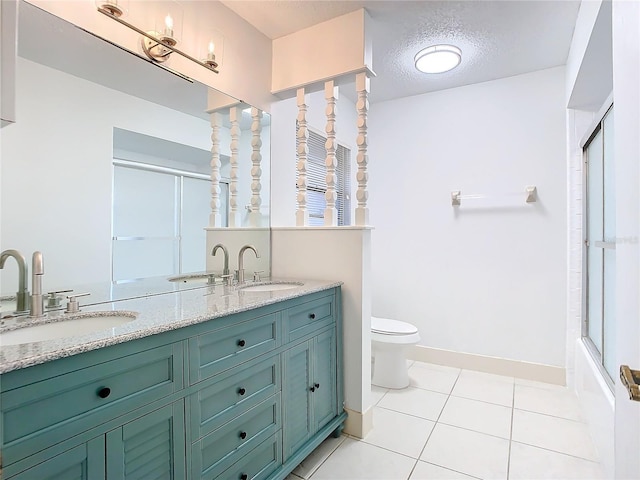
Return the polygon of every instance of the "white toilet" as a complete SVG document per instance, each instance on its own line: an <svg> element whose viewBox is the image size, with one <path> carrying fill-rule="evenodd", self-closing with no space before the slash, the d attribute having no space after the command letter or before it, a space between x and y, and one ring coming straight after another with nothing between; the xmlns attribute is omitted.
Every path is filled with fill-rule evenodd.
<svg viewBox="0 0 640 480"><path fill-rule="evenodd" d="M407 350L421 340L417 329L414 325L401 321L371 316L371 329L373 368L372 384L385 388L400 389L409 387L409 380L407 364Z"/></svg>

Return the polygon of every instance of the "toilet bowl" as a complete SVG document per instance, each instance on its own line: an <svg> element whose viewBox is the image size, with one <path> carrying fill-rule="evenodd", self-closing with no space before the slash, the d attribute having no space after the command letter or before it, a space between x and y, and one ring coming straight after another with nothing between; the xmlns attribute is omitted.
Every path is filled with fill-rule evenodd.
<svg viewBox="0 0 640 480"><path fill-rule="evenodd" d="M386 388L399 389L406 388L409 384L408 370L406 361L408 349L420 341L420 337L417 329L414 325L401 321L371 316L371 329L373 368L372 384Z"/></svg>

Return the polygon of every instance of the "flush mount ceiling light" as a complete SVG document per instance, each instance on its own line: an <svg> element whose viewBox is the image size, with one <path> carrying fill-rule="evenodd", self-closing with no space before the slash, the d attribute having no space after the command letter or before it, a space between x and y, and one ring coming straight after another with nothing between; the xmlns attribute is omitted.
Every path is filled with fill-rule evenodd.
<svg viewBox="0 0 640 480"><path fill-rule="evenodd" d="M461 61L461 50L453 45L446 45L436 45L428 47L418 52L414 59L416 68L420 71L426 73L443 73L453 69L459 65Z"/></svg>

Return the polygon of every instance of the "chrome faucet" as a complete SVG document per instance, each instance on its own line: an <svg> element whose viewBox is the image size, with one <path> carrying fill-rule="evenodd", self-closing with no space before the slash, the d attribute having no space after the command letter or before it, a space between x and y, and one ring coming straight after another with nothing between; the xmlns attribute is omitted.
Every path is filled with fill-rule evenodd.
<svg viewBox="0 0 640 480"><path fill-rule="evenodd" d="M35 251L32 256L32 288L33 292L31 298L31 305L30 316L35 317L43 316L42 278L44 274L43 257L41 251Z"/></svg>
<svg viewBox="0 0 640 480"><path fill-rule="evenodd" d="M254 246L250 245L246 245L241 248L239 252L237 277L238 283L244 283L244 274L243 255L246 250L252 250L255 254L257 258L261 258L257 250Z"/></svg>
<svg viewBox="0 0 640 480"><path fill-rule="evenodd" d="M16 312L24 312L28 311L29 307L28 275L28 268L24 256L19 251L12 249L3 251L0 255L0 269L4 268L5 261L9 257L13 257L18 264L19 271L18 284L18 291L16 295L17 304L16 307Z"/></svg>
<svg viewBox="0 0 640 480"><path fill-rule="evenodd" d="M218 249L222 249L223 250L224 258L224 264L223 275L229 275L229 256L227 248L222 244L219 243L214 246L212 250L212 256L215 256Z"/></svg>

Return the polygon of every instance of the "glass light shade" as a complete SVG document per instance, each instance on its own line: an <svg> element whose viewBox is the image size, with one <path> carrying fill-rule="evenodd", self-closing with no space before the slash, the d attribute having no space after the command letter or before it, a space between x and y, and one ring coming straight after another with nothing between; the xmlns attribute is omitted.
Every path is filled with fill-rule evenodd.
<svg viewBox="0 0 640 480"><path fill-rule="evenodd" d="M421 50L414 58L416 68L420 71L426 73L443 73L451 70L459 65L461 61L461 49L452 45L434 45Z"/></svg>
<svg viewBox="0 0 640 480"><path fill-rule="evenodd" d="M198 45L199 53L198 58L203 61L215 61L220 67L223 63L224 53L224 36L219 32L214 30L205 34L199 35Z"/></svg>
<svg viewBox="0 0 640 480"><path fill-rule="evenodd" d="M171 45L179 43L182 37L182 32L184 11L182 5L174 1L161 1L154 5L154 19L153 30L157 33L154 36Z"/></svg>

